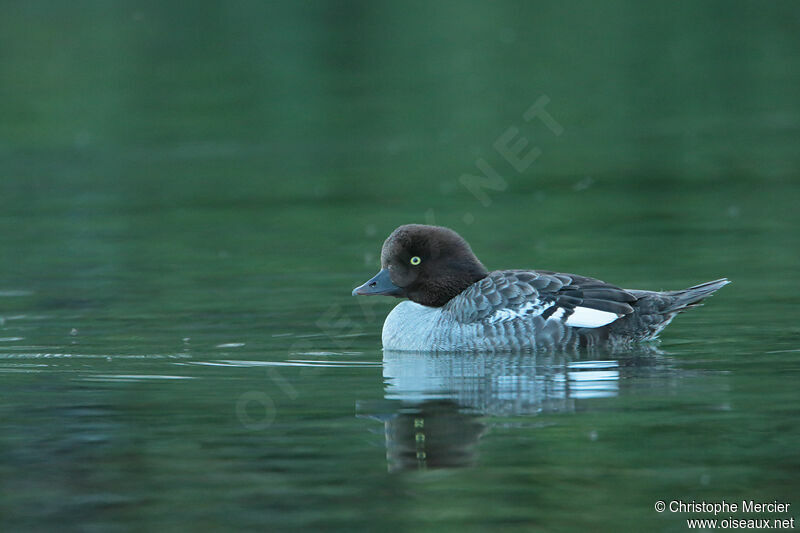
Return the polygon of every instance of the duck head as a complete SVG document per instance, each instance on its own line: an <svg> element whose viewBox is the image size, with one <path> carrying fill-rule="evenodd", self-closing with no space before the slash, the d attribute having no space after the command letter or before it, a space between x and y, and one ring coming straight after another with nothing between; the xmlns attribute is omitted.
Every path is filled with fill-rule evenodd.
<svg viewBox="0 0 800 533"><path fill-rule="evenodd" d="M468 243L454 231L446 227L410 224L398 227L384 242L381 253L381 270L370 280L353 290L353 295L383 295L407 298L419 304L434 307L441 307L472 284L486 277L487 271L472 251Z"/></svg>

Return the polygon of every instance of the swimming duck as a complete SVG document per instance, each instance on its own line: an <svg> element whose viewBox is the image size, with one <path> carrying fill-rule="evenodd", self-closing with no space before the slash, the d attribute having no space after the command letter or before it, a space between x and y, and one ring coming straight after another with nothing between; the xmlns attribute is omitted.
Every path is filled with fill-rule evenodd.
<svg viewBox="0 0 800 533"><path fill-rule="evenodd" d="M445 227L410 224L397 227L386 240L381 250L381 270L370 280L353 290L353 295L385 295L408 299L395 307L386 318L382 332L383 348L389 350L437 352L468 351L523 351L545 349L572 349L584 346L621 345L655 339L679 312L699 305L702 300L730 282L724 278L704 283L682 290L663 292L623 289L591 277L540 270L501 270L489 272L475 255L466 241L454 231Z"/></svg>

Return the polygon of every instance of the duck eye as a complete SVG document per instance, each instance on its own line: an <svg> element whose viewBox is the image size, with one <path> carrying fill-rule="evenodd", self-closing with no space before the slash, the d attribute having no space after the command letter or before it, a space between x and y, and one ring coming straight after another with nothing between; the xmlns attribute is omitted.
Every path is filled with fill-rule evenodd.
<svg viewBox="0 0 800 533"><path fill-rule="evenodd" d="M416 266L420 264L421 262L421 258L417 256L415 256L410 259L410 264L414 266Z"/></svg>

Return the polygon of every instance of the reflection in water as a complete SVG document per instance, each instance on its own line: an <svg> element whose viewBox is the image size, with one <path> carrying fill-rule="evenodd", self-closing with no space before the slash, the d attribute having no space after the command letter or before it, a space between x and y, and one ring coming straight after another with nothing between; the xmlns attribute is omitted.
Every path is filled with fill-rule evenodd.
<svg viewBox="0 0 800 533"><path fill-rule="evenodd" d="M486 426L477 415L462 411L456 402L448 400L425 400L417 404L406 406L385 420L385 431L387 450L387 459L390 471L424 468L469 466L476 462L476 445Z"/></svg>
<svg viewBox="0 0 800 533"><path fill-rule="evenodd" d="M368 415L384 421L389 470L394 471L433 467L454 467L474 465L477 459L477 444L487 427L483 416L535 415L542 412L574 412L576 400L612 397L619 393L620 372L655 362L656 349L644 348L620 361L607 356L601 359L581 360L581 356L558 354L432 354L384 351L383 366L386 404L372 407Z"/></svg>

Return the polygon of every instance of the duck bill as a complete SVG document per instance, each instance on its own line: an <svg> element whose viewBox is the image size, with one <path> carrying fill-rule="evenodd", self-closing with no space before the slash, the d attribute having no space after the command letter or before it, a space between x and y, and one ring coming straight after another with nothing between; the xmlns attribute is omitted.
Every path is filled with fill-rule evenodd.
<svg viewBox="0 0 800 533"><path fill-rule="evenodd" d="M401 296L404 290L392 283L388 269L382 269L371 279L362 285L355 288L352 292L353 295L378 295Z"/></svg>

